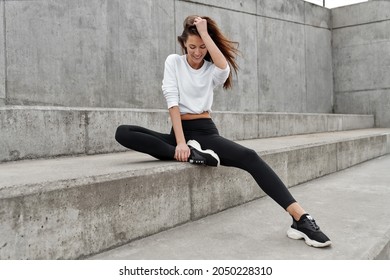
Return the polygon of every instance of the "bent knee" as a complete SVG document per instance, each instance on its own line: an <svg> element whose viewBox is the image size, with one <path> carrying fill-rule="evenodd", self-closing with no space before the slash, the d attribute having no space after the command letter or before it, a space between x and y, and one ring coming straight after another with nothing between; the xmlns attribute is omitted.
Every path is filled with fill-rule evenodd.
<svg viewBox="0 0 390 280"><path fill-rule="evenodd" d="M259 158L259 157L256 151L252 149L249 149L249 148L245 150L244 158L247 160L253 161L254 160L258 160Z"/></svg>
<svg viewBox="0 0 390 280"><path fill-rule="evenodd" d="M126 131L128 131L127 125L119 125L121 126L117 127L115 134L115 139L120 143L123 138L124 134L125 136Z"/></svg>

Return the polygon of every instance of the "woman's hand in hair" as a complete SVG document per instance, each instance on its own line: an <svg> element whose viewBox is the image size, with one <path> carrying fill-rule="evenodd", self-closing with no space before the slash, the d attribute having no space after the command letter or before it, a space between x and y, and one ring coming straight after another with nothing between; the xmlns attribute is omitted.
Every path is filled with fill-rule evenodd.
<svg viewBox="0 0 390 280"><path fill-rule="evenodd" d="M208 29L207 24L208 26L207 20L200 17L196 17L194 20L194 24L196 27L201 38L206 46L207 50L209 53L215 66L216 66L221 69L226 69L227 65L227 61L225 57L221 51L213 40L208 32Z"/></svg>
<svg viewBox="0 0 390 280"><path fill-rule="evenodd" d="M194 25L196 26L197 30L200 35L204 34L208 32L207 29L207 20L200 17L198 17L194 19Z"/></svg>

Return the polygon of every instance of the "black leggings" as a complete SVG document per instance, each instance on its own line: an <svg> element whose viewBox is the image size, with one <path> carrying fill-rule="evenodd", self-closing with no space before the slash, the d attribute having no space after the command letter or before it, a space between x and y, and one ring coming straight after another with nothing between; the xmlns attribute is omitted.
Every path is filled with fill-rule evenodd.
<svg viewBox="0 0 390 280"><path fill-rule="evenodd" d="M220 135L214 123L211 119L198 119L196 120L182 121L183 130L186 141L190 140L194 140L198 141L203 149L211 149L219 156L221 165L240 168L250 173L264 192L285 209L291 204L296 202L284 184L271 168L262 160L254 150L247 148L232 141L224 138ZM130 149L140 152L148 154L160 160L174 160L176 144L175 136L173 130L168 134L159 133L142 127L130 125L122 125L117 128L115 139L122 145Z"/></svg>

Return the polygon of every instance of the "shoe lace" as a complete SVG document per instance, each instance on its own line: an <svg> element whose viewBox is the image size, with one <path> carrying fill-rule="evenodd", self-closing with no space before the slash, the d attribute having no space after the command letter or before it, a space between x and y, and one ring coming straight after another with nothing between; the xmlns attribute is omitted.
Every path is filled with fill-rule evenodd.
<svg viewBox="0 0 390 280"><path fill-rule="evenodd" d="M309 218L307 219L309 223L309 224L314 230L318 230L320 229L319 226L318 226L313 218Z"/></svg>

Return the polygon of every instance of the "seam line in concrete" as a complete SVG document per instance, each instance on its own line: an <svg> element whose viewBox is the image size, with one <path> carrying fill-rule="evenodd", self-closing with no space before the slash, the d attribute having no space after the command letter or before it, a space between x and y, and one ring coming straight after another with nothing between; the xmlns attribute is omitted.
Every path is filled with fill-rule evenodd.
<svg viewBox="0 0 390 280"><path fill-rule="evenodd" d="M90 140L89 133L89 121L90 117L88 111L83 111L82 114L83 118L84 116L84 121L82 125L84 126L85 136L84 148L84 152L86 155L89 154L90 147L89 144L89 138Z"/></svg>
<svg viewBox="0 0 390 280"><path fill-rule="evenodd" d="M380 20L368 22L352 24L336 27L332 27L332 31L335 30L346 28L354 27L359 26L373 24L375 24L383 22L390 21L389 19L383 19L385 20Z"/></svg>
<svg viewBox="0 0 390 280"><path fill-rule="evenodd" d="M384 40L380 40L372 41L365 43L353 44L347 45L340 47L334 47L335 50L340 50L347 49L352 47L367 46L371 46L375 44L375 45L386 44L386 45L389 44L390 40L386 40L388 39Z"/></svg>
<svg viewBox="0 0 390 280"><path fill-rule="evenodd" d="M308 68L307 63L307 45L306 28L303 28L304 43L304 57L305 73L304 77L305 93L305 103L302 105L305 106L305 107L303 111L307 111L308 96L307 81L307 77L308 73L307 72ZM304 14L304 22L306 22L306 13L305 11ZM304 10L306 11L306 9Z"/></svg>
<svg viewBox="0 0 390 280"><path fill-rule="evenodd" d="M344 93L351 93L362 92L371 91L375 91L390 90L390 87L383 87L385 88L381 88L369 89L371 88L363 89L354 90L338 91L334 91L335 94Z"/></svg>
<svg viewBox="0 0 390 280"><path fill-rule="evenodd" d="M7 1L2 1L3 9L3 32L4 46L3 44L4 50L4 65L1 66L4 66L4 99L5 105L7 102L8 93L7 76L7 64L8 66L7 59L7 48L6 23L6 7L5 2Z"/></svg>

